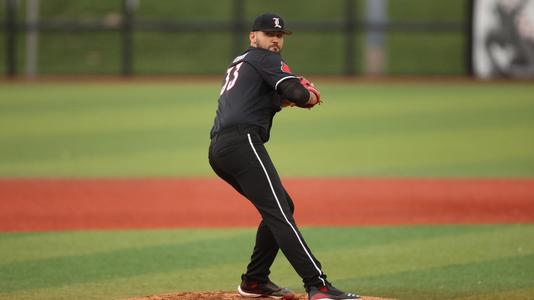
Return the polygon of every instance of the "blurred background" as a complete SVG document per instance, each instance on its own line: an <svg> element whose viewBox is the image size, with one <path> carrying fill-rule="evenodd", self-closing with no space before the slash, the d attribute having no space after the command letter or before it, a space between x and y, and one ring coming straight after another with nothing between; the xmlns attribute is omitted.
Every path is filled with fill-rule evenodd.
<svg viewBox="0 0 534 300"><path fill-rule="evenodd" d="M137 176L214 176L207 162L206 153L222 76L228 63L248 46L248 33L255 16L270 11L280 14L294 33L285 40L284 57L295 73L304 74L319 86L326 102L317 112L293 109L277 115L270 151L284 176L432 176L477 177L532 176L534 172L534 118L534 86L531 81L534 63L534 0L459 0L439 1L417 0L294 0L288 1L246 0L0 0L0 72L7 78L51 79L43 84L38 80L0 80L0 177ZM285 155L294 146L317 151L312 165L307 157ZM398 77L403 80L372 80ZM475 77L500 80L470 80ZM304 133L301 124L308 124Z"/></svg>
<svg viewBox="0 0 534 300"><path fill-rule="evenodd" d="M438 1L412 0L295 0L289 1L261 0L221 0L217 1L201 0L109 0L105 1L63 0L1 0L0 17L0 70L8 76L22 75L26 76L80 74L124 75L199 74L219 74L231 58L243 50L248 44L247 33L255 16L271 10L285 17L286 25L296 33L286 40L285 58L299 73L333 75L434 75L495 77L533 77L534 70L534 0L460 0Z"/></svg>
<svg viewBox="0 0 534 300"><path fill-rule="evenodd" d="M110 220L122 228L135 227L130 221L180 220L180 212L205 221L209 210L224 214L233 207L220 200L215 184L223 185L209 166L207 152L223 75L230 60L248 46L248 31L256 15L270 11L280 14L294 33L285 40L284 58L295 73L307 76L320 90L325 103L311 110L288 107L277 114L267 148L282 178L335 180L346 179L363 197L352 200L372 217L392 213L398 215L397 206L424 215L426 205L440 203L436 216L467 217L475 222L474 213L503 215L503 224L315 228L305 231L306 239L341 287L371 295L402 299L532 299L534 292L534 86L534 0L30 0L0 0L0 299L114 299L189 290L227 290L234 287L254 241L254 229L190 229L134 231L3 232L33 224L52 224L50 228L74 229L67 222L78 221L88 228L101 228L100 220ZM310 215L316 220L334 207L353 220L360 221L338 197L347 195L336 188L321 188L321 193L311 188L310 195L324 195L326 206L309 204L307 197L295 197L298 215L303 207L319 209ZM289 264L279 260L273 280L302 293L302 286ZM212 203L191 200L181 189L192 188ZM405 197L392 207L380 203L391 198L383 193ZM387 183L408 178L398 192ZM197 216L186 205L193 202L201 209ZM369 194L362 186L375 180L381 185L372 185ZM429 189L428 181L443 185L440 190ZM245 206L242 198L234 198L236 205ZM163 188L149 183L162 179ZM494 199L508 207L500 209ZM197 178L201 184L187 184Z"/></svg>

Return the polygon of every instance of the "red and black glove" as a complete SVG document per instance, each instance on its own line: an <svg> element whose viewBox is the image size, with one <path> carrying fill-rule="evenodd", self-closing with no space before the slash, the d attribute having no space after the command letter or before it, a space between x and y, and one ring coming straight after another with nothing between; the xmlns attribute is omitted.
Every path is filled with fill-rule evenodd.
<svg viewBox="0 0 534 300"><path fill-rule="evenodd" d="M302 76L298 77L298 78L301 84L311 93L315 94L317 100L315 103L311 104L310 103L305 106L305 108L311 108L316 105L322 103L320 99L320 94L319 90L315 87L313 83Z"/></svg>

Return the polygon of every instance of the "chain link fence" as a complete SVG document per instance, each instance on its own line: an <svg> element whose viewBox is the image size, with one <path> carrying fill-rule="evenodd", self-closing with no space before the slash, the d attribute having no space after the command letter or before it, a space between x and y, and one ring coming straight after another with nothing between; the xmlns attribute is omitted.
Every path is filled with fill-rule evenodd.
<svg viewBox="0 0 534 300"><path fill-rule="evenodd" d="M290 1L222 0L217 1L203 0L94 0L2 0L0 16L2 23L0 51L0 71L9 76L32 74L42 75L81 74L120 74L124 75L151 74L218 74L232 58L248 46L247 34L255 16L267 11L274 11L283 16L287 24L295 33L286 39L285 58L296 72L329 75L360 75L369 73L365 62L372 58L366 49L370 34L382 36L383 52L379 57L384 67L377 72L386 75L408 74L413 75L464 75L470 72L469 50L470 0L433 1L415 0L384 1L382 19L369 19L369 0L294 0Z"/></svg>

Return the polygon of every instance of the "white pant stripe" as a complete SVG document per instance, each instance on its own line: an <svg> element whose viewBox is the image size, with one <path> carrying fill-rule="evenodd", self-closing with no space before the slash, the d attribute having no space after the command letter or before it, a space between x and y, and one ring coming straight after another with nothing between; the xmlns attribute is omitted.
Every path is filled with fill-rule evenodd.
<svg viewBox="0 0 534 300"><path fill-rule="evenodd" d="M323 275L323 274L319 267L318 267L308 251L304 245L301 239L293 225L289 221L282 208L278 198L276 194L269 176L265 167L262 161L253 145L250 134L247 134L250 145L262 167L263 170L266 176L271 190L279 208L284 218L295 234L303 249L311 261L316 270L319 272L319 275ZM319 276L319 279L324 283L322 284L326 285L326 283L323 278Z"/></svg>

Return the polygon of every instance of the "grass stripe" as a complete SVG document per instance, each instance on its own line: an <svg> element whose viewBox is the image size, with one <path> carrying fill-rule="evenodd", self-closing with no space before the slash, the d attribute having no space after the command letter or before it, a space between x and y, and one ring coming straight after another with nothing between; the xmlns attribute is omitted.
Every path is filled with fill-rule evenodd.
<svg viewBox="0 0 534 300"><path fill-rule="evenodd" d="M2 239L0 261L0 299L66 299L70 297L89 299L104 299L187 290L233 289L248 260L254 237L254 229L186 230L45 233L36 235L6 234L10 237ZM402 298L409 294L411 299L448 299L476 294L493 294L526 287L534 281L534 276L531 272L534 254L534 243L529 237L534 234L534 225L478 225L474 226L420 226L352 228L304 228L303 233L314 254L320 259L327 274L340 287L368 294ZM272 279L281 282L298 291L302 291L300 280L285 259L280 255L273 267ZM19 258L6 241L19 249L34 249L20 252ZM475 280L484 276L484 284L478 285ZM437 289L441 283L443 288Z"/></svg>
<svg viewBox="0 0 534 300"><path fill-rule="evenodd" d="M534 288L530 287L531 288L521 288L511 289L503 291L491 293L481 293L479 294L456 298L458 300L502 300L515 299L530 300L534 299Z"/></svg>
<svg viewBox="0 0 534 300"><path fill-rule="evenodd" d="M4 239L6 247L0 247L0 265L29 261L42 261L53 258L75 256L92 255L103 253L154 246L175 246L206 241L215 241L223 239L240 238L245 239L254 237L254 232L250 229L215 230L209 229L181 229L177 230L154 230L132 231L83 231L36 233L0 233L0 239Z"/></svg>
<svg viewBox="0 0 534 300"><path fill-rule="evenodd" d="M481 262L470 263L396 273L372 278L358 278L346 279L339 283L345 285L354 285L357 281L358 285L365 286L367 291L371 294L388 294L393 293L400 299L453 299L482 293L487 294L498 293L504 290L528 288L534 285L534 277L531 272L534 265L534 255L527 255L523 256L510 257Z"/></svg>
<svg viewBox="0 0 534 300"><path fill-rule="evenodd" d="M329 250L323 251L323 255L331 260L327 266L337 270L336 278L354 278L376 276L392 273L439 267L450 265L488 261L498 258L534 254L534 241L525 237L534 234L534 227L512 226L485 232L459 232L449 235L444 235L422 239L406 239L402 241L393 241L388 244L366 247L339 247ZM349 265L358 269L358 274L354 274L351 269L342 267ZM371 256L375 258L371 260L365 258Z"/></svg>
<svg viewBox="0 0 534 300"><path fill-rule="evenodd" d="M534 143L530 137L534 130L532 85L521 83L376 83L339 84L318 82L327 103L314 110L287 109L277 115L272 134L272 141L268 145L280 171L287 176L473 176L477 177L534 176ZM215 113L218 82L200 84L180 83L108 84L11 84L0 90L0 176L45 177L71 176L212 176L206 157L208 135ZM315 163L309 164L309 157L287 155L287 149L310 149Z"/></svg>
<svg viewBox="0 0 534 300"><path fill-rule="evenodd" d="M20 261L13 263L0 265L0 291L10 292L20 290L28 290L46 287L54 287L65 285L127 277L138 275L180 270L187 272L195 268L241 261L247 254L243 251L248 243L245 239L237 237L233 238L215 239L184 243L135 247L107 252L100 252L92 254L64 256L39 260ZM240 251L230 251L234 247L244 249Z"/></svg>
<svg viewBox="0 0 534 300"><path fill-rule="evenodd" d="M197 267L182 271L156 272L148 274L137 275L125 278L105 278L88 282L65 285L54 287L25 290L10 292L0 292L0 299L41 299L45 300L68 299L117 299L145 295L169 293L180 291L225 290L234 290L240 280L241 273L246 262L244 261L239 263L227 264L220 264L210 267Z"/></svg>

